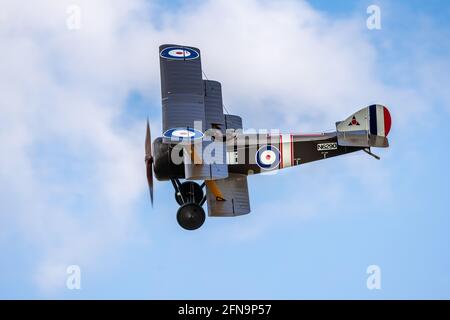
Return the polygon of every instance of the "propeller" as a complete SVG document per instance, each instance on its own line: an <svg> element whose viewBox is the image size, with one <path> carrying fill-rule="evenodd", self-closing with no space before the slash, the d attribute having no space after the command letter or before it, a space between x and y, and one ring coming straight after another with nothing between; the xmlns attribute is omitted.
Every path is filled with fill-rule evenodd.
<svg viewBox="0 0 450 320"><path fill-rule="evenodd" d="M151 136L149 122L147 118L146 136L145 141L145 155L146 173L148 185L149 186L150 198L152 206L153 208L153 159L151 147Z"/></svg>

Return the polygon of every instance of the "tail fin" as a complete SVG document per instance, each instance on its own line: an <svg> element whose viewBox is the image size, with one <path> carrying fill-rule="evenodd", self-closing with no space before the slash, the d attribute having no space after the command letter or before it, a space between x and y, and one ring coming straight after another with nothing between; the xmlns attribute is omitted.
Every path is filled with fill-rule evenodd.
<svg viewBox="0 0 450 320"><path fill-rule="evenodd" d="M387 107L380 105L371 105L371 106L364 108L353 114L345 120L340 122L336 123L338 142L338 144L344 146L367 147L388 147L389 145L387 137L391 128L391 117Z"/></svg>

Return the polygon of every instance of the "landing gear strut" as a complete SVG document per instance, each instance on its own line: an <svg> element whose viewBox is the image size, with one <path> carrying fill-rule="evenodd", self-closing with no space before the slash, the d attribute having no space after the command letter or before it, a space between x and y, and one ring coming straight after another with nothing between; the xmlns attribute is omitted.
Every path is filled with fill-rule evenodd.
<svg viewBox="0 0 450 320"><path fill-rule="evenodd" d="M203 190L204 184L200 185L192 181L187 181L182 183L177 179L173 179L171 180L175 190L175 198L180 207L177 212L177 221L181 227L187 230L194 230L200 228L204 223L206 216L202 206L206 200L206 196L204 196Z"/></svg>

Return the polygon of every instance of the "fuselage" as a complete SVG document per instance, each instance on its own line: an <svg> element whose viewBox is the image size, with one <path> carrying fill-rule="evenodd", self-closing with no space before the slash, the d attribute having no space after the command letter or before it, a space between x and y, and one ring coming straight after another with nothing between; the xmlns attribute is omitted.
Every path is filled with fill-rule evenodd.
<svg viewBox="0 0 450 320"><path fill-rule="evenodd" d="M309 134L239 134L227 139L224 143L225 144L226 156L222 158L228 166L228 172L240 174L249 175L278 170L353 152L364 149L360 147L342 146L338 144L336 131L331 133ZM184 163L174 163L172 153L179 153L184 151L176 144L170 144L163 142L163 138L158 138L153 142L154 158L154 169L157 180L168 180L174 178L185 178L184 169L185 171ZM203 161L207 157L201 157ZM199 164L202 162L195 162Z"/></svg>

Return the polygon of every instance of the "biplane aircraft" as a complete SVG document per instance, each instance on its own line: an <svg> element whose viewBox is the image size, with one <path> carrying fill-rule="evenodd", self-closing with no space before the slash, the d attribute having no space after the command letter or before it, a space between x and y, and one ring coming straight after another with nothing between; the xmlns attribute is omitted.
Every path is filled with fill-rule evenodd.
<svg viewBox="0 0 450 320"><path fill-rule="evenodd" d="M361 150L378 159L371 151L371 147L389 147L387 136L391 127L391 115L385 106L376 104L363 108L342 121L336 122L336 131L316 134L281 134L249 132L243 131L242 117L224 113L223 109L221 83L203 78L200 50L193 47L167 44L159 47L162 102L162 122L163 134L152 142L148 120L145 144L145 162L151 202L153 206L153 173L159 181L171 181L175 191L175 200L180 206L177 212L177 220L182 229L195 230L202 226L206 218L203 206L207 201L208 216L221 217L239 216L250 212L250 204L247 177L251 175L278 170L354 152Z"/></svg>

